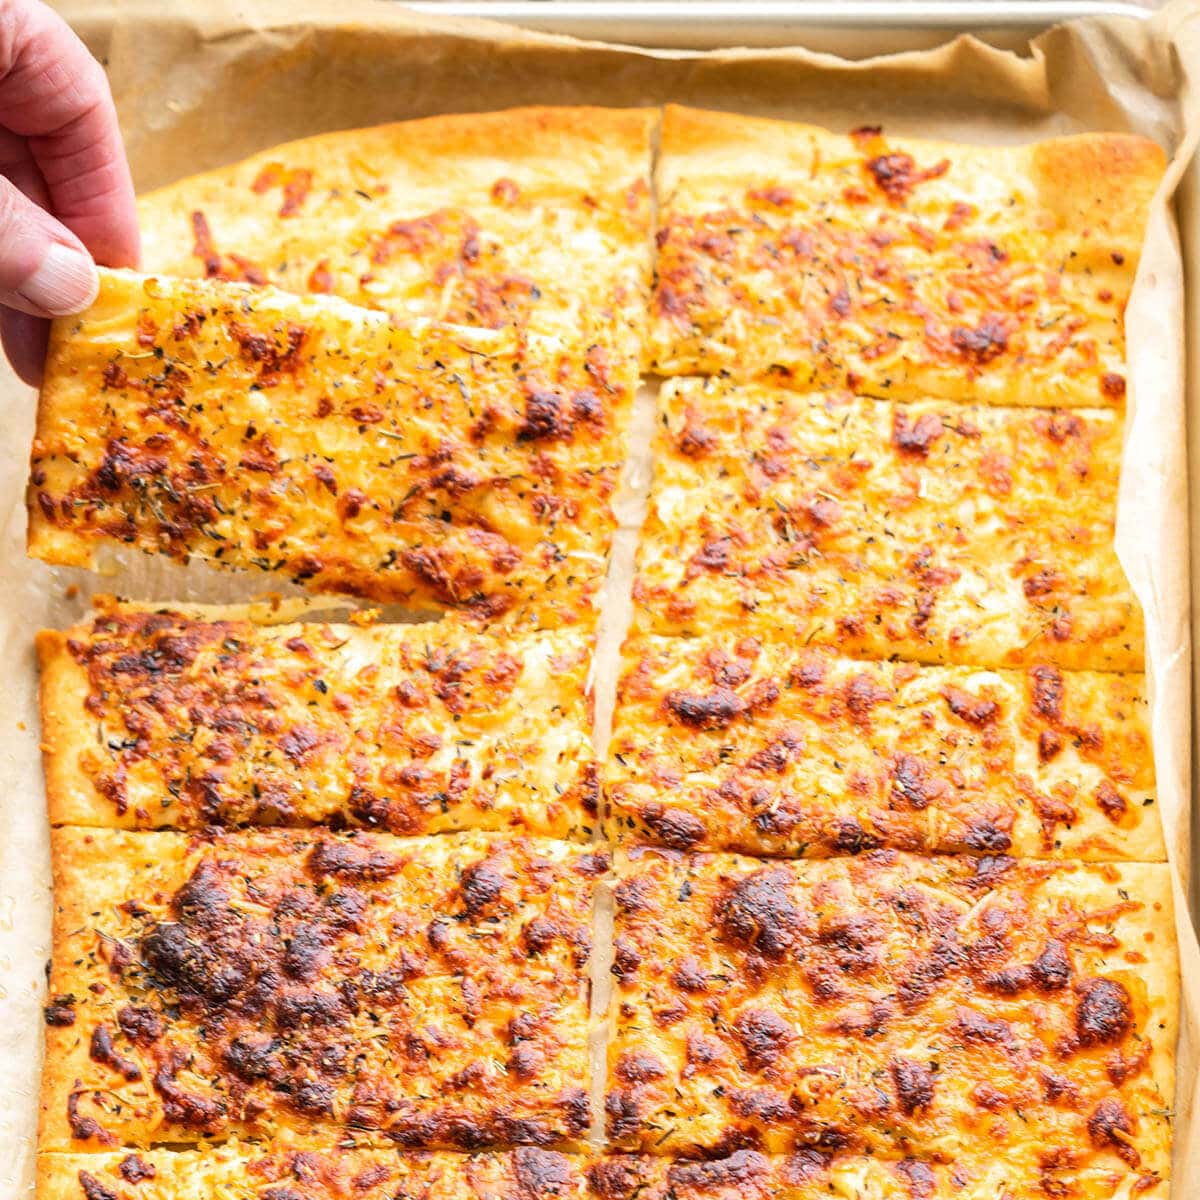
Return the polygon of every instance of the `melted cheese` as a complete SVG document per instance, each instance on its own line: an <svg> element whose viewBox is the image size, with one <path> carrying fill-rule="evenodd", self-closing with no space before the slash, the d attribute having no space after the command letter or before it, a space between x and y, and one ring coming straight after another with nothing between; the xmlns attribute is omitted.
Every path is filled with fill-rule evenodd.
<svg viewBox="0 0 1200 1200"><path fill-rule="evenodd" d="M1170 1117L1178 987L1169 873L1165 865L1048 863L954 856L927 859L882 852L851 858L786 863L641 849L620 867L616 898L614 1036L609 1049L608 1133L616 1146L663 1154L728 1152L733 1147L932 1159L951 1165L971 1196L989 1168L1002 1163L1014 1194L1112 1195L1095 1181L1167 1177L1170 1160Z"/></svg>
<svg viewBox="0 0 1200 1200"><path fill-rule="evenodd" d="M718 627L836 647L851 655L998 666L1046 661L1075 668L1138 670L1142 664L1142 617L1112 548L1122 424L1118 413L968 407L933 401L902 405L835 394L804 395L765 386L685 379L669 383L662 391L649 512L640 546L634 592L639 626L655 632L693 634Z"/></svg>
<svg viewBox="0 0 1200 1200"><path fill-rule="evenodd" d="M40 403L29 496L31 553L50 562L89 566L101 540L223 565L286 572L312 586L430 609L460 606L485 617L525 607L546 624L590 618L590 597L602 575L614 522L607 502L621 463L636 366L594 345L582 358L500 333L443 326L391 327L384 317L330 298L303 298L221 282L178 281L104 271L99 299L85 315L55 323Z"/></svg>
<svg viewBox="0 0 1200 1200"><path fill-rule="evenodd" d="M40 1145L48 1151L218 1139L237 1134L424 1148L477 1148L492 1145L574 1143L587 1128L587 987L592 880L607 868L606 856L558 842L466 835L407 840L383 835L264 831L216 836L63 829L52 834L55 912Z"/></svg>
<svg viewBox="0 0 1200 1200"><path fill-rule="evenodd" d="M1164 152L1146 139L1112 134L1088 135L1010 147L974 147L883 136L876 128L841 137L813 127L669 106L665 113L656 183L660 209L651 351L655 368L666 374L718 373L745 378L766 374L803 389L832 386L900 400L926 395L994 403L1063 406L1119 405L1125 390L1124 308L1132 285L1151 198L1164 170Z"/></svg>
<svg viewBox="0 0 1200 1200"><path fill-rule="evenodd" d="M1043 664L1022 672L863 662L745 637L711 635L690 640L635 635L627 644L604 776L611 836L683 848L730 849L752 854L829 856L885 846L911 850L1147 861L1166 857L1156 799L1143 679L1139 676L1063 671Z"/></svg>
<svg viewBox="0 0 1200 1200"><path fill-rule="evenodd" d="M178 181L139 199L145 268L150 272L269 283L299 293L332 293L407 321L419 316L471 326L520 328L558 336L582 348L597 337L636 351L644 325L650 272L650 135L657 116L651 111L586 108L529 108L489 114L458 114L356 130L339 131L270 148L238 164Z"/></svg>
<svg viewBox="0 0 1200 1200"><path fill-rule="evenodd" d="M357 825L407 835L475 828L587 840L592 833L597 789L586 688L590 641L573 630L510 634L502 639L451 618L419 625L256 624L229 610L211 609L198 616L104 601L92 620L64 633L43 630L38 640L42 672L43 746L51 823L88 826L203 828L209 825Z"/></svg>

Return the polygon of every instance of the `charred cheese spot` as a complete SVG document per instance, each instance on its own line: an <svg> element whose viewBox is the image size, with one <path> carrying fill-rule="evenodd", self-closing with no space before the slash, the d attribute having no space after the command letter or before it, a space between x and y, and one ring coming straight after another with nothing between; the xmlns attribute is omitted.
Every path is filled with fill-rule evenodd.
<svg viewBox="0 0 1200 1200"><path fill-rule="evenodd" d="M950 161L944 158L929 168L919 169L910 154L900 152L879 155L866 161L866 168L878 187L895 203L904 203L915 186L927 180L940 177L948 172Z"/></svg>
<svg viewBox="0 0 1200 1200"><path fill-rule="evenodd" d="M740 1151L724 1159L706 1163L677 1163L669 1168L668 1177L672 1186L686 1194L690 1191L707 1192L720 1188L732 1188L744 1195L748 1189L757 1189L771 1173L772 1165L768 1157L753 1151Z"/></svg>
<svg viewBox="0 0 1200 1200"><path fill-rule="evenodd" d="M685 692L672 692L665 697L664 704L669 713L680 723L697 729L722 728L744 713L748 707L746 701L727 688L719 687L704 695Z"/></svg>
<svg viewBox="0 0 1200 1200"><path fill-rule="evenodd" d="M121 1177L128 1182L136 1184L156 1177L157 1170L154 1164L149 1162L135 1154L129 1154L121 1160L118 1166L118 1171Z"/></svg>
<svg viewBox="0 0 1200 1200"><path fill-rule="evenodd" d="M893 418L892 440L897 449L904 453L919 456L923 458L928 456L936 440L943 432L943 422L936 413L923 413L915 421L911 421L907 413L901 408L896 408Z"/></svg>
<svg viewBox="0 0 1200 1200"><path fill-rule="evenodd" d="M646 829L651 832L656 843L678 849L688 849L705 841L708 831L704 821L697 816L671 808L667 808L654 802L649 802L640 809L639 816Z"/></svg>
<svg viewBox="0 0 1200 1200"><path fill-rule="evenodd" d="M624 1055L618 1062L615 1069L617 1077L628 1083L640 1083L648 1080L662 1077L667 1071L664 1065L653 1053L633 1051Z"/></svg>
<svg viewBox="0 0 1200 1200"><path fill-rule="evenodd" d="M1072 973L1071 963L1065 946L1058 938L1052 938L1033 962L1031 968L1032 976L1036 986L1044 991L1055 991L1068 986Z"/></svg>
<svg viewBox="0 0 1200 1200"><path fill-rule="evenodd" d="M320 883L331 877L340 880L377 882L385 880L399 871L401 864L397 858L385 850L379 850L353 842L328 839L319 839L307 857L307 868Z"/></svg>
<svg viewBox="0 0 1200 1200"><path fill-rule="evenodd" d="M1140 1166L1140 1156L1132 1141L1134 1130L1133 1120L1119 1099L1109 1098L1099 1103L1088 1118L1087 1127L1094 1145L1100 1148L1109 1148L1132 1167Z"/></svg>
<svg viewBox="0 0 1200 1200"><path fill-rule="evenodd" d="M45 1006L43 1013L45 1024L52 1026L69 1026L74 1024L75 1020L74 997L60 997Z"/></svg>
<svg viewBox="0 0 1200 1200"><path fill-rule="evenodd" d="M89 1172L81 1169L78 1173L78 1181L86 1200L118 1200L116 1193L107 1188L93 1175Z"/></svg>
<svg viewBox="0 0 1200 1200"><path fill-rule="evenodd" d="M791 874L785 867L761 869L739 879L719 901L715 915L725 939L732 943L772 958L781 958L793 944L803 920L800 910L793 904L789 894Z"/></svg>
<svg viewBox="0 0 1200 1200"><path fill-rule="evenodd" d="M1079 1045L1087 1047L1120 1042L1133 1028L1133 1010L1128 992L1119 981L1102 978L1084 980L1079 986L1079 998L1075 1014L1075 1030Z"/></svg>
<svg viewBox="0 0 1200 1200"><path fill-rule="evenodd" d="M896 1091L897 1099L902 1111L907 1115L911 1115L918 1110L928 1108L933 1102L935 1087L935 1078L933 1072L924 1064L897 1057L890 1063L890 1071Z"/></svg>
<svg viewBox="0 0 1200 1200"><path fill-rule="evenodd" d="M500 899L508 881L504 873L488 860L483 860L470 866L463 872L460 888L464 910L469 917L477 918L487 911L492 910Z"/></svg>
<svg viewBox="0 0 1200 1200"><path fill-rule="evenodd" d="M786 1050L788 1045L796 1036L795 1031L772 1010L767 1008L750 1008L742 1012L734 1022L733 1031L744 1048L747 1064L753 1071L773 1066Z"/></svg>

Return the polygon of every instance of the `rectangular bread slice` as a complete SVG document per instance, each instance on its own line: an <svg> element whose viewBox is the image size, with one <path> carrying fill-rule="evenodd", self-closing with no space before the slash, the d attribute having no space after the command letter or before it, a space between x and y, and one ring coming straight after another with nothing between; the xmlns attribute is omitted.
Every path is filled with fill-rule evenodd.
<svg viewBox="0 0 1200 1200"><path fill-rule="evenodd" d="M852 656L991 666L1049 663L1074 668L1138 671L1144 661L1142 616L1113 549L1122 428L1121 414L1103 410L1051 411L957 405L943 400L898 404L837 393L800 394L781 388L693 379L669 382L661 392L654 475L634 586L637 624L643 631L690 635L721 628L798 643L830 646Z"/></svg>
<svg viewBox="0 0 1200 1200"><path fill-rule="evenodd" d="M602 575L614 523L608 500L624 456L625 431L637 367L597 345L577 357L548 341L443 325L390 326L388 318L331 297L305 297L218 281L176 280L105 271L98 300L84 315L55 322L40 400L29 493L29 553L53 563L88 566L105 542L228 566L280 572L311 586L429 610L460 607L486 617L519 610L541 624L591 618L590 599Z"/></svg>
<svg viewBox="0 0 1200 1200"><path fill-rule="evenodd" d="M466 1154L441 1151L417 1152L338 1146L331 1142L315 1148L301 1148L284 1143L231 1142L192 1150L150 1149L88 1154L47 1152L38 1156L38 1200L238 1200L394 1200L398 1197L419 1197L423 1200L474 1200L479 1197L560 1197L564 1200L586 1200L588 1160L534 1147Z"/></svg>
<svg viewBox="0 0 1200 1200"><path fill-rule="evenodd" d="M925 396L1013 405L1118 406L1125 393L1124 311L1134 278L1152 196L1166 166L1162 149L1144 138L1119 134L1089 134L1014 146L974 146L888 136L873 126L845 136L801 124L667 106L656 176L660 218L650 354L656 369L665 374L719 373L740 378L769 377L805 390L832 386L899 400Z"/></svg>
<svg viewBox="0 0 1200 1200"><path fill-rule="evenodd" d="M576 1144L588 1126L588 968L593 881L608 868L606 855L569 843L474 834L412 839L314 830L192 835L64 828L51 833L55 895L40 1146L53 1152L223 1140L231 1135L443 1149Z"/></svg>
<svg viewBox="0 0 1200 1200"><path fill-rule="evenodd" d="M39 634L43 750L50 823L98 827L202 829L214 825L358 826L407 836L470 829L496 830L587 841L594 830L598 781L591 740L590 638L575 629L512 632L500 638L453 617L421 625L257 624L241 610L216 607L191 611L123 604L103 598L92 618L67 631L46 630Z"/></svg>
<svg viewBox="0 0 1200 1200"><path fill-rule="evenodd" d="M787 862L643 849L619 866L616 893L614 1035L609 1051L608 1131L616 1146L666 1155L727 1152L733 1145L786 1154L804 1148L820 1152L923 1158L963 1165L965 1195L1006 1195L966 1186L989 1165L1002 1167L1008 1195L1124 1196L1169 1175L1179 985L1169 872L1166 864L1086 864L956 856L922 858L883 850L852 858Z"/></svg>
<svg viewBox="0 0 1200 1200"><path fill-rule="evenodd" d="M1165 858L1150 742L1144 679L1138 675L1064 671L1042 663L1023 672L852 660L821 651L726 633L687 639L635 635L626 643L605 773L608 830L613 839L651 842L681 849L728 849L750 854L824 857L883 846L924 852L1011 853L1024 857L1159 861Z"/></svg>
<svg viewBox="0 0 1200 1200"><path fill-rule="evenodd" d="M506 327L562 337L580 350L597 339L638 354L645 326L651 267L650 141L659 117L657 110L537 107L482 114L453 114L362 129L340 130L272 147L246 160L174 182L138 199L147 272L269 283L296 293L331 293L407 320L419 317L492 328Z"/></svg>

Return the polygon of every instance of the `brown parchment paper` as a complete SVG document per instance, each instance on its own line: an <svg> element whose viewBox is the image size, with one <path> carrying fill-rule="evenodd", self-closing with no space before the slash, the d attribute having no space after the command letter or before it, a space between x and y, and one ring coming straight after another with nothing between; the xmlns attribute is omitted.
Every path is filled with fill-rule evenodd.
<svg viewBox="0 0 1200 1200"><path fill-rule="evenodd" d="M1174 157L1155 209L1127 321L1130 356L1130 414L1118 519L1118 550L1147 616L1147 653L1159 794L1174 874L1183 978L1173 1195L1178 1200L1200 1196L1200 957L1188 912L1191 707L1188 508L1189 463L1200 464L1200 420L1185 421L1185 412L1200 413L1200 370L1185 383L1185 360L1200 351L1200 168L1188 164L1200 132L1200 0L1174 0L1150 21L1088 19L1052 31L1017 53L963 38L934 50L849 62L796 49L684 53L642 51L524 33L504 26L415 15L386 0L72 0L57 5L108 68L139 189L225 163L283 140L334 129L452 111L473 111L528 103L639 105L668 101L805 120L840 130L881 120L890 131L986 142L1012 142L1083 130L1132 130L1156 138ZM110 578L48 568L24 557L23 491L33 422L33 395L0 366L0 663L0 1198L30 1195L50 907L47 833L39 756L33 632L79 619L93 591L114 591L145 600L242 601L274 586L261 577L229 575L117 555ZM630 558L647 478L647 402L642 402L627 485L596 686L601 717L612 687L612 654L627 609Z"/></svg>

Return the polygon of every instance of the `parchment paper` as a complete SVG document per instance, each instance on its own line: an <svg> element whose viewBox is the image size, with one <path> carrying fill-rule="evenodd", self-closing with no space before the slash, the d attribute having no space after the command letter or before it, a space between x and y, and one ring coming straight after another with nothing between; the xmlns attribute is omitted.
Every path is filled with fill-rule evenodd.
<svg viewBox="0 0 1200 1200"><path fill-rule="evenodd" d="M646 104L669 101L812 121L839 130L882 120L889 131L1006 143L1089 129L1132 130L1153 137L1173 152L1172 166L1155 210L1127 322L1130 357L1130 415L1118 520L1118 550L1147 616L1147 654L1159 795L1175 877L1183 975L1174 1180L1175 1200L1200 1196L1200 1124L1196 1078L1200 1049L1200 959L1185 899L1189 859L1191 677L1189 624L1188 459L1200 465L1200 421L1185 422L1186 405L1200 412L1200 370L1185 389L1185 348L1200 349L1200 168L1187 166L1200 131L1200 0L1174 0L1150 22L1092 19L1051 31L1019 54L963 38L931 51L849 62L796 50L694 54L640 51L527 34L499 25L416 16L384 0L249 0L118 0L108 4L73 1L58 5L109 69L137 182L141 189L230 161L280 141L332 129L439 113L538 103ZM25 1197L31 1182L50 906L46 825L38 747L33 632L79 619L96 589L149 600L244 600L274 586L260 577L220 574L143 559L118 560L114 579L50 569L24 559L24 490L34 397L5 371L0 376L5 435L0 446L0 850L0 1130L0 1197ZM628 588L630 528L621 538L623 570L610 583L609 649L615 641ZM640 453L627 480L644 493L648 467ZM598 701L611 693L611 661L598 668ZM626 497L626 525L636 524L638 496Z"/></svg>

